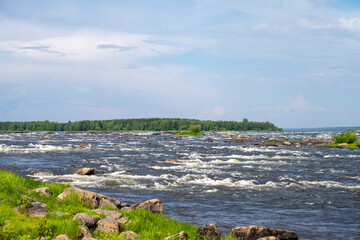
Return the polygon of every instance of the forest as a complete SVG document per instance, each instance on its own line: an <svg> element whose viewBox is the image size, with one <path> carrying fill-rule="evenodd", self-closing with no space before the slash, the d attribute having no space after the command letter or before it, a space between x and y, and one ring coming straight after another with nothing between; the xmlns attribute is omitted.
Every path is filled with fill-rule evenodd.
<svg viewBox="0 0 360 240"><path fill-rule="evenodd" d="M245 118L241 121L216 121L191 119L171 118L143 118L139 119L125 119L103 120L85 120L73 122L69 121L66 123L60 123L46 120L46 121L9 122L0 122L0 131L7 131L11 132L18 131L176 131L187 130L192 125L201 125L201 130L204 131L282 131L282 129L269 122L257 122L249 121Z"/></svg>

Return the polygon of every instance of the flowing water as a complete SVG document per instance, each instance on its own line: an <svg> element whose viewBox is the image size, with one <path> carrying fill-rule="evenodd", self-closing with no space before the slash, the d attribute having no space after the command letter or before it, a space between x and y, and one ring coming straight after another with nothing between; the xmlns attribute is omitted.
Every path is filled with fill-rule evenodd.
<svg viewBox="0 0 360 240"><path fill-rule="evenodd" d="M296 231L301 239L360 239L360 150L319 148L303 146L299 148L290 146L268 147L246 143L235 143L218 133L208 133L204 136L184 136L178 140L170 138L171 134L152 135L152 133L139 133L139 136L127 135L119 139L117 134L57 133L50 139L40 139L45 133L14 133L12 134L0 134L0 165L25 176L32 176L42 181L53 182L68 182L81 188L97 192L117 199L123 202L133 203L155 198L162 200L167 216L198 225L214 223L225 233L229 233L232 227L255 225ZM313 138L331 138L336 132L274 132L272 133L239 133L243 135L256 135L264 137L286 138L297 140ZM91 176L81 176L72 174L74 170L83 167L96 168L96 174ZM55 175L32 175L38 171L49 171ZM85 148L79 144L94 144ZM149 139L141 139L142 135L147 135ZM164 161L171 158L177 161Z"/></svg>

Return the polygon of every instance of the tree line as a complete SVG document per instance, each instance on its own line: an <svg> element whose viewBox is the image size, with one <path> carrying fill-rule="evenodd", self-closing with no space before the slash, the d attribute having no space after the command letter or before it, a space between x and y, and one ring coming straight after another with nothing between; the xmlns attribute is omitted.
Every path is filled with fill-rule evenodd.
<svg viewBox="0 0 360 240"><path fill-rule="evenodd" d="M144 118L140 119L125 119L103 120L87 120L63 123L60 123L46 120L46 121L11 122L0 122L0 130L5 131L176 131L187 130L192 125L200 125L202 131L282 131L282 129L269 122L257 122L249 121L245 118L241 121L217 121L174 118Z"/></svg>

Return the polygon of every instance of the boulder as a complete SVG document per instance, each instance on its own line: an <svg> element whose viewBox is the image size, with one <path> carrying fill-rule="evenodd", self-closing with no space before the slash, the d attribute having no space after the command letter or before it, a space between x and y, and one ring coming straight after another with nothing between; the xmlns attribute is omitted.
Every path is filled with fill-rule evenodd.
<svg viewBox="0 0 360 240"><path fill-rule="evenodd" d="M67 235L63 234L61 235L60 235L54 238L54 240L71 240Z"/></svg>
<svg viewBox="0 0 360 240"><path fill-rule="evenodd" d="M74 172L74 174L83 175L94 175L95 173L94 168L82 168L80 169L76 169Z"/></svg>
<svg viewBox="0 0 360 240"><path fill-rule="evenodd" d="M148 200L144 202L140 203L137 203L131 206L130 205L130 209L145 209L155 213L163 213L164 211L162 202L158 199L151 199L153 200Z"/></svg>
<svg viewBox="0 0 360 240"><path fill-rule="evenodd" d="M280 230L276 229L272 229L260 226L250 226L248 227L237 227L232 229L231 233L235 236L237 240L256 240L260 238L267 237L276 237L281 240L298 240L298 238L297 234L293 231Z"/></svg>
<svg viewBox="0 0 360 240"><path fill-rule="evenodd" d="M95 145L93 144L80 144L80 147L95 147Z"/></svg>
<svg viewBox="0 0 360 240"><path fill-rule="evenodd" d="M97 222L97 226L95 230L96 231L98 231L111 234L112 233L119 233L121 230L121 226L116 220L109 218L105 218L107 219L102 219Z"/></svg>
<svg viewBox="0 0 360 240"><path fill-rule="evenodd" d="M189 238L189 237L186 232L182 231L174 235L172 235L170 236L165 238L164 240L185 240Z"/></svg>
<svg viewBox="0 0 360 240"><path fill-rule="evenodd" d="M33 189L29 190L29 192L35 192L41 194L39 195L47 196L51 196L52 194L51 190L49 188L45 187L41 188Z"/></svg>
<svg viewBox="0 0 360 240"><path fill-rule="evenodd" d="M126 217L123 217L119 219L116 221L122 225L120 226L127 226L132 224L133 222L133 221Z"/></svg>
<svg viewBox="0 0 360 240"><path fill-rule="evenodd" d="M83 190L75 187L71 187L64 190L58 197L59 200L62 201L72 194L76 194L77 195L84 201L90 201L93 208L97 208L101 205L100 204L101 199L106 199L117 207L120 207L121 205L120 201L114 199L100 194L89 191Z"/></svg>
<svg viewBox="0 0 360 240"><path fill-rule="evenodd" d="M132 240L138 238L139 236L138 234L132 231L125 231L127 232L123 232L120 234L120 238L126 240Z"/></svg>
<svg viewBox="0 0 360 240"><path fill-rule="evenodd" d="M272 236L268 237L264 237L256 239L258 240L280 240L280 238Z"/></svg>
<svg viewBox="0 0 360 240"><path fill-rule="evenodd" d="M209 224L207 225L202 225L202 226L198 228L198 232L201 239L219 239L221 238L221 234L220 232L214 224Z"/></svg>
<svg viewBox="0 0 360 240"><path fill-rule="evenodd" d="M140 138L145 140L149 139L149 137L140 137Z"/></svg>
<svg viewBox="0 0 360 240"><path fill-rule="evenodd" d="M92 238L91 232L90 231L88 227L84 226L79 226L79 228L82 234L81 234L80 238L84 239L85 238Z"/></svg>
<svg viewBox="0 0 360 240"><path fill-rule="evenodd" d="M116 211L106 210L96 210L95 212L100 214L104 214L105 216L105 218L110 218L116 220L117 220L123 217L123 214L120 213Z"/></svg>
<svg viewBox="0 0 360 240"><path fill-rule="evenodd" d="M110 209L115 210L119 208L113 203L107 199L105 198L101 198L99 202L99 208L104 209Z"/></svg>
<svg viewBox="0 0 360 240"><path fill-rule="evenodd" d="M66 215L70 215L70 213L58 211L53 213L57 214L59 216Z"/></svg>
<svg viewBox="0 0 360 240"><path fill-rule="evenodd" d="M21 205L16 209L19 210L27 212L30 216L39 217L45 217L47 213L46 206L47 206L46 204L39 201L30 197L23 195L21 195L21 196L25 203Z"/></svg>
<svg viewBox="0 0 360 240"><path fill-rule="evenodd" d="M85 226L91 228L95 226L96 222L94 218L87 213L77 213L73 218L73 220L77 220L80 225Z"/></svg>

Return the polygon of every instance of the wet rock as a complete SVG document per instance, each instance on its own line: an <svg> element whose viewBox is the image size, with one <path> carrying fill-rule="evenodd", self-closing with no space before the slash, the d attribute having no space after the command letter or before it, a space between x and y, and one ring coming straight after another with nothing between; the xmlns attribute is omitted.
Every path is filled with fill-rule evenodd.
<svg viewBox="0 0 360 240"><path fill-rule="evenodd" d="M166 159L163 161L170 163L181 163L181 161L173 159Z"/></svg>
<svg viewBox="0 0 360 240"><path fill-rule="evenodd" d="M105 218L107 219L102 219L97 222L97 226L95 230L96 231L98 231L111 234L112 233L119 233L121 230L121 226L116 220L109 218Z"/></svg>
<svg viewBox="0 0 360 240"><path fill-rule="evenodd" d="M116 207L120 207L121 205L120 201L114 199L100 194L89 191L83 190L75 187L71 187L64 190L58 197L59 200L62 201L72 194L76 194L77 195L84 201L90 201L92 207L94 208L98 208L100 204L101 199L105 199L109 201L115 205Z"/></svg>
<svg viewBox="0 0 360 240"><path fill-rule="evenodd" d="M236 238L238 240L257 240L258 238L269 237L276 237L280 239L281 240L298 240L298 237L296 233L292 231L280 230L276 229L272 229L260 226L251 226L247 227L241 227L233 228L231 232Z"/></svg>
<svg viewBox="0 0 360 240"><path fill-rule="evenodd" d="M51 196L52 194L51 190L49 188L45 187L41 188L33 189L29 190L29 192L35 192L41 195L46 196Z"/></svg>
<svg viewBox="0 0 360 240"><path fill-rule="evenodd" d="M202 226L198 228L198 232L201 239L219 239L221 238L221 234L216 225L212 224L207 224L209 225L202 225Z"/></svg>
<svg viewBox="0 0 360 240"><path fill-rule="evenodd" d="M149 137L139 137L144 140L150 139L149 138Z"/></svg>
<svg viewBox="0 0 360 240"><path fill-rule="evenodd" d="M83 175L94 175L95 173L94 168L79 168L81 169L76 169L74 172L74 174Z"/></svg>
<svg viewBox="0 0 360 240"><path fill-rule="evenodd" d="M78 213L73 217L73 221L74 220L78 221L79 224L90 228L94 227L96 223L95 219L87 213Z"/></svg>
<svg viewBox="0 0 360 240"><path fill-rule="evenodd" d="M120 238L123 239L128 240L132 240L138 238L139 236L138 234L132 231L125 231L127 232L123 232L120 234Z"/></svg>
<svg viewBox="0 0 360 240"><path fill-rule="evenodd" d="M130 209L144 209L152 211L150 212L159 213L163 213L164 211L163 205L161 201L158 199L151 199L153 200L148 200L144 202L140 203L137 203L131 206L130 205Z"/></svg>
<svg viewBox="0 0 360 240"><path fill-rule="evenodd" d="M280 240L280 238L272 236L268 237L264 237L256 239L258 240Z"/></svg>
<svg viewBox="0 0 360 240"><path fill-rule="evenodd" d="M182 231L174 235L172 235L170 236L165 238L164 240L185 240L189 238L188 234L186 232Z"/></svg>
<svg viewBox="0 0 360 240"><path fill-rule="evenodd" d="M121 135L116 138L122 139L124 136Z"/></svg>
<svg viewBox="0 0 360 240"><path fill-rule="evenodd" d="M60 235L54 238L56 239L53 240L71 240L67 235L63 234L61 235Z"/></svg>
<svg viewBox="0 0 360 240"><path fill-rule="evenodd" d="M95 147L95 145L93 144L80 144L80 147Z"/></svg>

